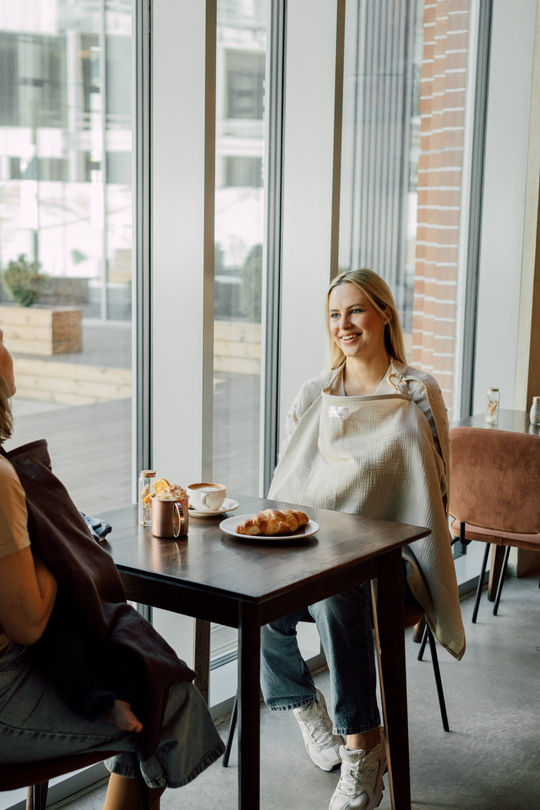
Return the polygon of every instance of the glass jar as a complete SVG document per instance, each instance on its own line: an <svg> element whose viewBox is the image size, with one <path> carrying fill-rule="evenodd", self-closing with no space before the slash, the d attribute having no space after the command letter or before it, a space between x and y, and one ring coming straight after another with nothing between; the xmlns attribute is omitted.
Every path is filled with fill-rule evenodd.
<svg viewBox="0 0 540 810"><path fill-rule="evenodd" d="M534 396L532 402L530 413L530 423L533 425L540 425L540 396Z"/></svg>
<svg viewBox="0 0 540 810"><path fill-rule="evenodd" d="M488 424L497 425L499 416L499 407L500 393L498 388L490 388L487 392L487 396L485 418L485 423Z"/></svg>
<svg viewBox="0 0 540 810"><path fill-rule="evenodd" d="M152 470L143 470L140 474L138 486L138 520L140 525L147 526L151 526L151 496L154 494L153 485L156 472Z"/></svg>

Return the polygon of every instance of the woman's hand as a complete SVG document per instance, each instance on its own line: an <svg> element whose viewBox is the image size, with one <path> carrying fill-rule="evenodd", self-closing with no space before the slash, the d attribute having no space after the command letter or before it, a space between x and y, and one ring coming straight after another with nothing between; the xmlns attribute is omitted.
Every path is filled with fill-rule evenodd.
<svg viewBox="0 0 540 810"><path fill-rule="evenodd" d="M23 645L32 645L40 638L44 631L53 608L57 590L56 580L38 557L34 558L29 546L0 560L0 625L10 640Z"/></svg>

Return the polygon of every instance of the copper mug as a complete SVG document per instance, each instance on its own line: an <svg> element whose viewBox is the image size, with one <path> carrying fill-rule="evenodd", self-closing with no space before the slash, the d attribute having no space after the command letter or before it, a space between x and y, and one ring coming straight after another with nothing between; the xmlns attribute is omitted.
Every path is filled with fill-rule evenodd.
<svg viewBox="0 0 540 810"><path fill-rule="evenodd" d="M154 536L161 538L176 538L187 535L188 531L189 512L188 507L188 499L185 498L179 501L168 501L159 499L153 495L152 500L152 532Z"/></svg>

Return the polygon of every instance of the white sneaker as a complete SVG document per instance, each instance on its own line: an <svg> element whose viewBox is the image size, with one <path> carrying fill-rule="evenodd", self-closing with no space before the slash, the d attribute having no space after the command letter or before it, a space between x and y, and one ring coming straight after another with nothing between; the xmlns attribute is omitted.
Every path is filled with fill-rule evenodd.
<svg viewBox="0 0 540 810"><path fill-rule="evenodd" d="M381 740L379 744L368 751L362 750L352 751L343 746L340 750L342 764L340 780L330 802L329 810L373 810L378 807L381 801L384 788L383 778L386 768L386 744L383 730L381 727Z"/></svg>
<svg viewBox="0 0 540 810"><path fill-rule="evenodd" d="M293 710L295 716L299 723L304 739L306 749L313 762L324 771L332 771L341 765L340 747L343 742L342 737L332 733L333 725L328 715L324 695L316 689L316 698L311 704Z"/></svg>

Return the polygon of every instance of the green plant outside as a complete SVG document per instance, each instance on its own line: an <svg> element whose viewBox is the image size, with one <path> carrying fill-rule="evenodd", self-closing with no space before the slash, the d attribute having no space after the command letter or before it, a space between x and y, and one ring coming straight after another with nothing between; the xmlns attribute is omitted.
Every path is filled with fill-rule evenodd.
<svg viewBox="0 0 540 810"><path fill-rule="evenodd" d="M253 246L247 255L240 272L242 283L240 290L240 308L243 314L253 322L256 323L261 323L262 295L262 245L258 244Z"/></svg>
<svg viewBox="0 0 540 810"><path fill-rule="evenodd" d="M42 285L47 280L47 276L39 272L40 265L39 261L27 262L24 254L20 254L17 260L11 260L8 265L7 269L2 272L2 280L9 295L14 301L24 307L30 307L36 303L40 296Z"/></svg>

